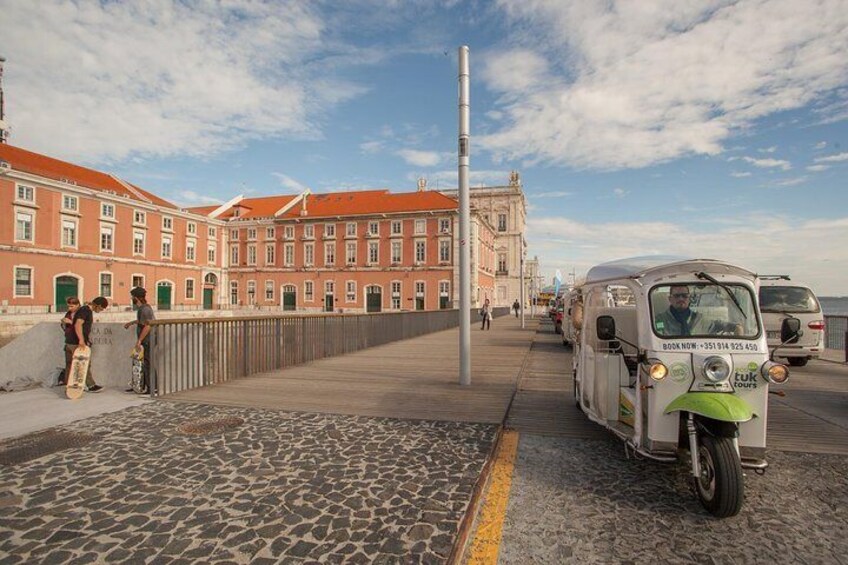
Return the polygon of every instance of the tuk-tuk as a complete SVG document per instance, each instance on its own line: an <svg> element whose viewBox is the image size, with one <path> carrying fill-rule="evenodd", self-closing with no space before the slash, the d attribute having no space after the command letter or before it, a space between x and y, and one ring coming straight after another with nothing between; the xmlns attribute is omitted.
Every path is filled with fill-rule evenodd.
<svg viewBox="0 0 848 565"><path fill-rule="evenodd" d="M754 272L716 260L659 256L628 259L598 265L590 270L580 290L583 320L574 354L574 393L578 405L592 421L604 426L625 441L626 451L660 462L677 462L679 449L688 449L695 490L703 506L717 518L737 515L743 502L743 467L764 473L769 385L786 383L789 368L770 359L757 298ZM782 330L787 337L799 329L790 325Z"/></svg>

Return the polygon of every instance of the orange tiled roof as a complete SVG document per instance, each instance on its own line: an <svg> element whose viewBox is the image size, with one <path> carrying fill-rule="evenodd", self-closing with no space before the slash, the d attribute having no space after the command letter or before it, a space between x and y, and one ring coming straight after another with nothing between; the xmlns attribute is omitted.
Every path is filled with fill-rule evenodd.
<svg viewBox="0 0 848 565"><path fill-rule="evenodd" d="M457 209L457 201L438 192L430 191L393 194L384 188L376 190L341 192L322 194L311 194L307 196L307 216L301 216L302 203L298 202L281 217L288 219L305 218L322 218L342 216L431 211L452 211ZM241 208L240 219L248 219L271 218L280 209L298 196L292 195L281 195L257 198L245 198L235 205ZM218 218L222 219L233 219L232 207ZM200 208L191 208L195 213L203 213ZM204 207L209 209L209 213L216 208Z"/></svg>
<svg viewBox="0 0 848 565"><path fill-rule="evenodd" d="M144 201L120 182L108 174L55 159L6 144L0 144L0 160L7 162L16 170L60 181L71 181L82 187L102 191L111 191L137 201ZM177 209L175 205L138 187L130 185L136 190L152 202L160 206Z"/></svg>

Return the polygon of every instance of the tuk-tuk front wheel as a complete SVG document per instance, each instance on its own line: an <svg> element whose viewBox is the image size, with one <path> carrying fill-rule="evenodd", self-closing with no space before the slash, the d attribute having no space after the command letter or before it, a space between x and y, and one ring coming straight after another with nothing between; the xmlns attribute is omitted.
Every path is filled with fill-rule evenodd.
<svg viewBox="0 0 848 565"><path fill-rule="evenodd" d="M733 445L732 439L727 437L716 437L705 434L699 434L698 440L700 469L700 476L695 478L695 490L702 505L714 516L722 518L736 515L740 510L742 505L744 484L741 463Z"/></svg>

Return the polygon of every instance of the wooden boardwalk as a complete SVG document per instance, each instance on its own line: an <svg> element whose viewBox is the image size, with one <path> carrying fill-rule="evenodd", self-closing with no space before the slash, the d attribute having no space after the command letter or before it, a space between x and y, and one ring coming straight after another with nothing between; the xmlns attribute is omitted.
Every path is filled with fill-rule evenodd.
<svg viewBox="0 0 848 565"><path fill-rule="evenodd" d="M493 423L502 424L536 331L538 320L527 319L526 329L521 329L519 320L512 315L494 319L489 331L480 331L478 320L472 316L472 370L470 386L459 386L459 368L458 329L448 330L286 369L252 376L213 386L166 395L165 400L295 411L415 419Z"/></svg>

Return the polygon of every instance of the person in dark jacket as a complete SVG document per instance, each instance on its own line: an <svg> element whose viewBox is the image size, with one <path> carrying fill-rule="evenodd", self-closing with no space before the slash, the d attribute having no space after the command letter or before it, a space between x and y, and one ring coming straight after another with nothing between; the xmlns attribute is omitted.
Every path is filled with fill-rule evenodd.
<svg viewBox="0 0 848 565"><path fill-rule="evenodd" d="M149 334L151 329L150 322L155 319L154 311L151 306L147 303L146 296L146 290L142 287L135 287L130 292L133 304L137 307L136 320L128 322L124 325L125 330L135 325L136 329L137 341L134 348L143 348L143 375L144 391L141 393L147 393L150 389L150 351ZM134 392L132 388L128 388L126 392Z"/></svg>
<svg viewBox="0 0 848 565"><path fill-rule="evenodd" d="M94 318L93 314L105 310L108 306L108 300L103 297L97 297L88 304L80 306L79 299L73 304L68 300L69 312L73 315L71 327L73 331L66 331L65 346L65 357L66 363L65 372L67 381L75 352L80 348L87 348L91 347L90 333ZM88 391L96 393L101 391L103 387L96 384L91 371L91 363L86 374L85 385Z"/></svg>

